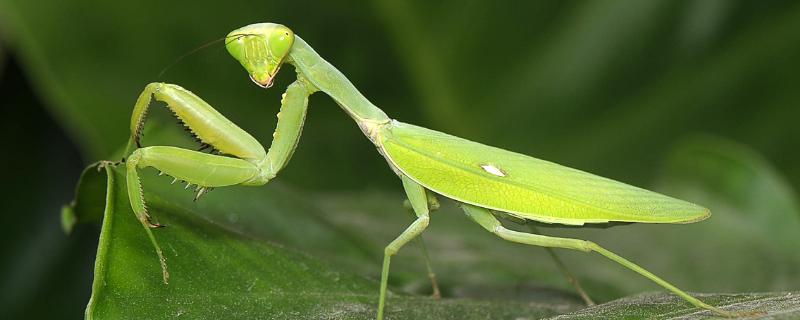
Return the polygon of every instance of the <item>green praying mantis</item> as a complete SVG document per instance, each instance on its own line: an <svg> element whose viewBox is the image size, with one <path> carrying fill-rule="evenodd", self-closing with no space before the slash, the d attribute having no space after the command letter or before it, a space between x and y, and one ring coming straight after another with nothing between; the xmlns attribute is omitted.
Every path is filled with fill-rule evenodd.
<svg viewBox="0 0 800 320"><path fill-rule="evenodd" d="M381 277L377 319L383 319L391 258L407 243L422 234L429 224L431 210L438 206L437 195L457 202L467 216L486 230L508 241L548 248L563 248L587 252L596 252L642 275L696 306L724 316L736 314L707 304L628 260L590 241L546 236L506 229L497 217L509 217L541 223L580 226L586 224L633 223L693 223L710 217L709 209L688 202L532 157L481 144L436 131L394 120L364 97L342 73L321 57L302 39L284 25L260 22L233 31L226 36L226 49L246 70L254 83L269 89L282 66L287 63L294 66L297 77L282 96L278 120L270 148L266 151L258 141L190 91L173 84L155 83L148 84L135 103L131 123L131 150L126 162L128 195L132 208L154 246L162 267L164 282L168 282L167 264L151 229L161 226L150 219L139 175L140 168L153 167L178 180L197 186L197 199L212 188L236 185L259 186L268 183L287 165L298 143L306 116L309 96L320 91L331 97L355 122L400 179L416 220L385 248ZM202 144L201 150L196 151L168 146L141 146L140 139L152 97L163 102L190 130ZM210 147L214 152L201 152Z"/></svg>

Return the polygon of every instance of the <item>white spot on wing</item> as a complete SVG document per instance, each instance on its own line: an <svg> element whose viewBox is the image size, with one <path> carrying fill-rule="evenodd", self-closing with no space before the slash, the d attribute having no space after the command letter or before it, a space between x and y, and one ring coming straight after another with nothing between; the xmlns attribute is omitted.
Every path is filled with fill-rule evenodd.
<svg viewBox="0 0 800 320"><path fill-rule="evenodd" d="M506 173L499 168L493 165L489 164L484 164L479 166L485 171L493 175L501 177L505 177Z"/></svg>

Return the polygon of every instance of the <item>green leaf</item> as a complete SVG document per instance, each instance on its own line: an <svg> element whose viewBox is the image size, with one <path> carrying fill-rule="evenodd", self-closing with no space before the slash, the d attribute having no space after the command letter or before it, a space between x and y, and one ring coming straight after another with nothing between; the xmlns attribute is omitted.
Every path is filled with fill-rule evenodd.
<svg viewBox="0 0 800 320"><path fill-rule="evenodd" d="M684 320L701 319L707 319L713 316L709 311L699 311L680 300L677 296L660 293L648 293L625 298L566 314L550 318L552 320L587 319L674 319L679 318ZM741 316L742 319L764 318L771 319L797 319L800 315L800 292L782 292L776 293L722 294L699 294L698 297L717 306L723 306L727 310L733 310L743 312L760 312L762 316Z"/></svg>
<svg viewBox="0 0 800 320"><path fill-rule="evenodd" d="M233 231L207 219L181 202L179 193L146 193L152 213L168 228L153 230L164 251L171 275L169 285L162 283L159 263L141 225L132 212L128 202L123 168L106 166L99 172L91 168L85 171L78 193L78 200L73 207L77 217L92 216L81 202L94 196L106 199L95 270L93 293L85 314L91 319L158 318L176 317L241 319L260 318L370 319L374 316L378 290L377 283L358 274L331 265L309 256L260 239L255 235ZM448 299L437 302L427 297L391 295L388 307L389 319L484 319L488 316L506 318L525 316L541 317L558 314L575 308L570 299L564 300L554 296L544 297L542 304L526 301L478 301L467 299ZM96 177L105 175L106 194L96 192L103 180ZM301 235L310 235L301 224L292 230ZM228 200L244 202L246 197Z"/></svg>
<svg viewBox="0 0 800 320"><path fill-rule="evenodd" d="M124 168L107 166L98 171L92 166L85 171L72 209L78 218L91 217L99 198L106 199L91 301L87 308L87 318L168 318L182 316L196 318L261 318L372 319L377 299L377 283L348 268L343 268L259 238L258 234L235 231L209 220L180 199L192 197L190 193L183 194L174 186L164 193L148 192L146 196L153 212L167 228L153 230L166 253L171 277L168 286L161 281L161 270L155 254L127 201ZM639 295L568 313L579 308L574 299L564 298L563 294L539 289L536 295L511 297L495 289L483 287L480 298L461 298L436 301L424 296L390 295L388 319L480 319L541 318L564 314L553 319L589 319L603 317L664 318L686 316L690 319L708 318L709 314L691 307L678 297L664 293ZM797 315L800 293L698 295L703 299L717 306L730 306L729 310L769 312L770 316L787 319ZM225 203L246 202L249 197L233 198L228 195L218 200ZM309 209L299 204L296 219L303 220ZM161 189L155 179L149 179L149 187ZM235 214L239 208L228 205L229 214ZM298 232L314 239L313 235L298 228ZM287 194L277 188L269 192ZM481 294L461 292L476 297Z"/></svg>
<svg viewBox="0 0 800 320"><path fill-rule="evenodd" d="M70 233L78 222L83 223L100 223L106 202L105 198L98 196L106 192L105 178L103 175L93 174L89 171L101 171L95 164L84 169L80 177L76 187L75 199L69 204L62 207L61 217L62 219L62 228L66 233Z"/></svg>

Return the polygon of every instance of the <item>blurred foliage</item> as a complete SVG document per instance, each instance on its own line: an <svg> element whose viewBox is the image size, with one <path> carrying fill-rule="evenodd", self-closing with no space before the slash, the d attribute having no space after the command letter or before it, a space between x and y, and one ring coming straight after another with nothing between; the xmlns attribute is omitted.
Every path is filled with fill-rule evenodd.
<svg viewBox="0 0 800 320"><path fill-rule="evenodd" d="M83 166L77 152L62 130L58 128L53 119L40 105L21 75L21 70L9 59L0 76L0 136L4 137L0 143L3 155L0 159L0 167L4 169L0 191L0 200L2 204L3 222L8 227L0 235L0 318L6 319L25 318L31 319L48 318L63 314L79 315L87 300L91 285L91 263L94 257L97 240L96 232L88 228L80 228L69 237L65 236L60 227L58 216L59 208L73 196L75 183ZM47 309L41 306L47 302Z"/></svg>
<svg viewBox="0 0 800 320"><path fill-rule="evenodd" d="M794 250L793 239L800 229L800 206L796 193L785 178L763 157L746 146L723 139L705 136L688 139L680 144L670 156L661 180L662 189L670 194L692 196L697 202L717 204L719 211L727 212L739 219L741 224L769 226L768 231L775 239L775 246L786 246L785 249Z"/></svg>
<svg viewBox="0 0 800 320"><path fill-rule="evenodd" d="M712 209L712 219L693 225L633 225L602 229L547 229L546 233L591 239L637 262L688 291L796 291L799 279L797 187L800 183L799 83L800 45L800 4L790 1L619 1L607 2L545 1L512 4L480 1L412 2L397 0L340 3L311 1L194 3L143 1L128 2L0 0L0 62L4 52L23 67L26 79L2 77L3 129L7 138L3 145L22 157L4 157L4 168L37 168L10 173L4 183L15 187L3 194L8 225L21 226L3 234L2 296L0 315L76 315L88 298L89 270L98 230L79 226L66 241L58 231L58 207L67 200L79 171L77 155L62 129L87 161L116 158L128 135L128 121L135 98L149 81L175 82L195 92L262 142L269 144L280 94L293 77L286 69L271 90L259 90L219 45L186 57L157 78L160 71L188 51L247 23L271 21L291 27L392 117L585 170L697 202ZM262 188L217 189L200 202L182 207L229 229L307 252L339 269L376 280L383 246L411 222L402 209L399 183L365 138L329 98L314 95L304 135L291 164L272 185ZM542 250L504 243L464 219L452 204L445 203L425 234L447 298L527 300L542 292L555 297L570 289ZM605 301L656 287L601 257L564 251L563 258L596 299ZM409 245L393 263L392 285L399 291L424 295L428 288L418 250ZM144 143L190 145L164 110L156 110ZM145 173L150 198L188 200L192 196ZM41 301L60 301L51 308L40 308ZM16 67L6 67L2 74L16 74Z"/></svg>
<svg viewBox="0 0 800 320"><path fill-rule="evenodd" d="M374 102L395 118L640 184L652 180L652 171L668 146L688 133L701 132L737 139L768 156L794 181L800 180L798 143L800 128L791 122L799 117L796 65L800 47L794 32L800 28L800 7L796 2L666 1L564 2L528 2L521 7L482 1L425 2L385 1L346 4L299 1L228 2L220 4L144 1L98 4L94 1L44 2L2 0L0 10L10 44L19 54L51 111L61 119L89 158L108 158L127 136L127 124L134 99L148 81L176 82L200 95L266 144L270 140L281 89L290 81L291 73L286 71L274 88L266 91L254 87L240 67L218 46L184 59L158 80L158 73L182 54L237 27L253 22L274 21L290 26L351 79ZM308 125L296 158L281 178L307 188L322 189L385 186L394 179L355 126L328 98L314 96Z"/></svg>
<svg viewBox="0 0 800 320"><path fill-rule="evenodd" d="M0 74L3 74L3 68L5 67L5 63L6 57L5 53L3 50L2 42L0 42Z"/></svg>

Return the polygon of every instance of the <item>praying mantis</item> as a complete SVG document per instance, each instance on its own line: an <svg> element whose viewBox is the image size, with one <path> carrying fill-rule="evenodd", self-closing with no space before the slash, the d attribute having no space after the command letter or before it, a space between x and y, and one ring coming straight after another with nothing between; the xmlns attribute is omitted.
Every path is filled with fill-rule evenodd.
<svg viewBox="0 0 800 320"><path fill-rule="evenodd" d="M306 116L309 98L314 92L321 92L331 97L355 122L400 179L415 219L400 235L385 247L380 284L377 319L383 320L391 259L405 244L421 235L430 223L430 212L438 206L437 197L449 198L458 203L467 217L484 229L507 241L548 248L561 248L598 253L647 278L696 306L723 316L732 316L736 314L705 303L628 260L590 241L555 237L506 229L498 218L508 217L540 223L579 226L587 224L634 223L693 223L710 217L709 210L698 205L550 162L474 142L436 131L394 120L364 97L342 73L321 57L302 39L285 26L271 23L257 23L234 30L225 37L227 52L243 66L255 84L268 89L284 64L294 65L296 77L283 94L276 128L268 151L254 138L193 93L174 84L152 83L146 86L134 106L131 122L131 145L126 164L126 184L131 207L144 228L160 259L164 283L169 282L166 261L151 229L161 226L151 220L138 172L148 166L197 188L196 199L212 188L237 185L258 186L268 183L287 165L299 141ZM152 98L165 103L202 144L200 151L168 146L141 146L141 135ZM209 153L201 151L208 148L213 150Z"/></svg>

